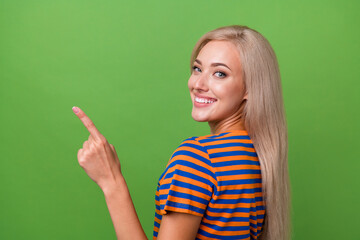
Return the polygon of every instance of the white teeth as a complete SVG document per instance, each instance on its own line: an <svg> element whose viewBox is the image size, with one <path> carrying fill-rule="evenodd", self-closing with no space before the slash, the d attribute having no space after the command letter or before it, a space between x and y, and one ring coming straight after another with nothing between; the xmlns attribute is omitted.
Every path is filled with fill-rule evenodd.
<svg viewBox="0 0 360 240"><path fill-rule="evenodd" d="M216 101L214 100L213 100L202 98L195 97L195 101L201 103L212 103Z"/></svg>

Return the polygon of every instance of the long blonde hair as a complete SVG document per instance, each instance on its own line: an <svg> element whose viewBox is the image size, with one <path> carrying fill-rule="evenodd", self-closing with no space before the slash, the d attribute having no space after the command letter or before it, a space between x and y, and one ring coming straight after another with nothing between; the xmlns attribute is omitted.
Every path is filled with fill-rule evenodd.
<svg viewBox="0 0 360 240"><path fill-rule="evenodd" d="M265 205L265 218L263 228L259 239L266 240L290 240L291 228L290 213L291 209L290 190L290 183L288 171L288 141L286 120L282 92L280 73L276 56L269 42L258 32L246 26L233 25L218 28L205 34L199 39L194 48L191 55L190 66L191 71L195 59L203 47L212 40L224 40L232 42L237 48L240 54L243 79L248 96L242 114L245 128L248 132L252 140L260 162L261 168L263 197Z"/></svg>

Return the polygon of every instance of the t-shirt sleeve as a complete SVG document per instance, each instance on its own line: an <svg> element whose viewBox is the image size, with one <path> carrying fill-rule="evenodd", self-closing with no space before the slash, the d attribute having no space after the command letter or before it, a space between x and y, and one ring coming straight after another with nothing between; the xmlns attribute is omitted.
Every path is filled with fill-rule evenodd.
<svg viewBox="0 0 360 240"><path fill-rule="evenodd" d="M167 214L168 211L187 213L199 216L203 216L208 205L212 197L216 184L216 177L207 152L204 146L203 146L193 138L190 138L183 141L181 145L177 148L171 157L159 181L159 190L160 212L161 215Z"/></svg>

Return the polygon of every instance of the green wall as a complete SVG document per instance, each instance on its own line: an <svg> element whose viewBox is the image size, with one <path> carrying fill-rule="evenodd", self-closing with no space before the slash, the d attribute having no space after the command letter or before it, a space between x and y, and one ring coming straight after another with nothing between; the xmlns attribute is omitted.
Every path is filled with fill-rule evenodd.
<svg viewBox="0 0 360 240"><path fill-rule="evenodd" d="M194 44L202 34L217 27L234 24L246 25L259 31L269 40L277 54L280 66L289 132L289 161L292 187L294 239L355 239L359 222L359 133L359 74L360 3L356 1L256 1L252 0L198 1L42 0L0 0L0 179L1 183L0 204L0 239L116 239L115 234L103 195L100 189L86 174L77 162L77 151L90 134L71 110L74 105L81 107L94 122L102 134L116 147L129 188L142 224L148 236L152 236L155 204L154 199L157 181L172 153L182 140L188 137L209 134L208 124L193 121L190 114L191 104L187 87L190 54Z"/></svg>

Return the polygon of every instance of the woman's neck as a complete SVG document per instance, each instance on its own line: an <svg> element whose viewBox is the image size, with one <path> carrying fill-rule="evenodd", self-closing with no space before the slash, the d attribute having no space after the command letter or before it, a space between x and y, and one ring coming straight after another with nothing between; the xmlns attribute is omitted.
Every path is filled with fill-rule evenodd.
<svg viewBox="0 0 360 240"><path fill-rule="evenodd" d="M227 131L236 130L246 130L244 126L244 122L238 119L237 120L231 121L232 120L213 122L208 122L209 126L210 126L211 134L216 134Z"/></svg>

